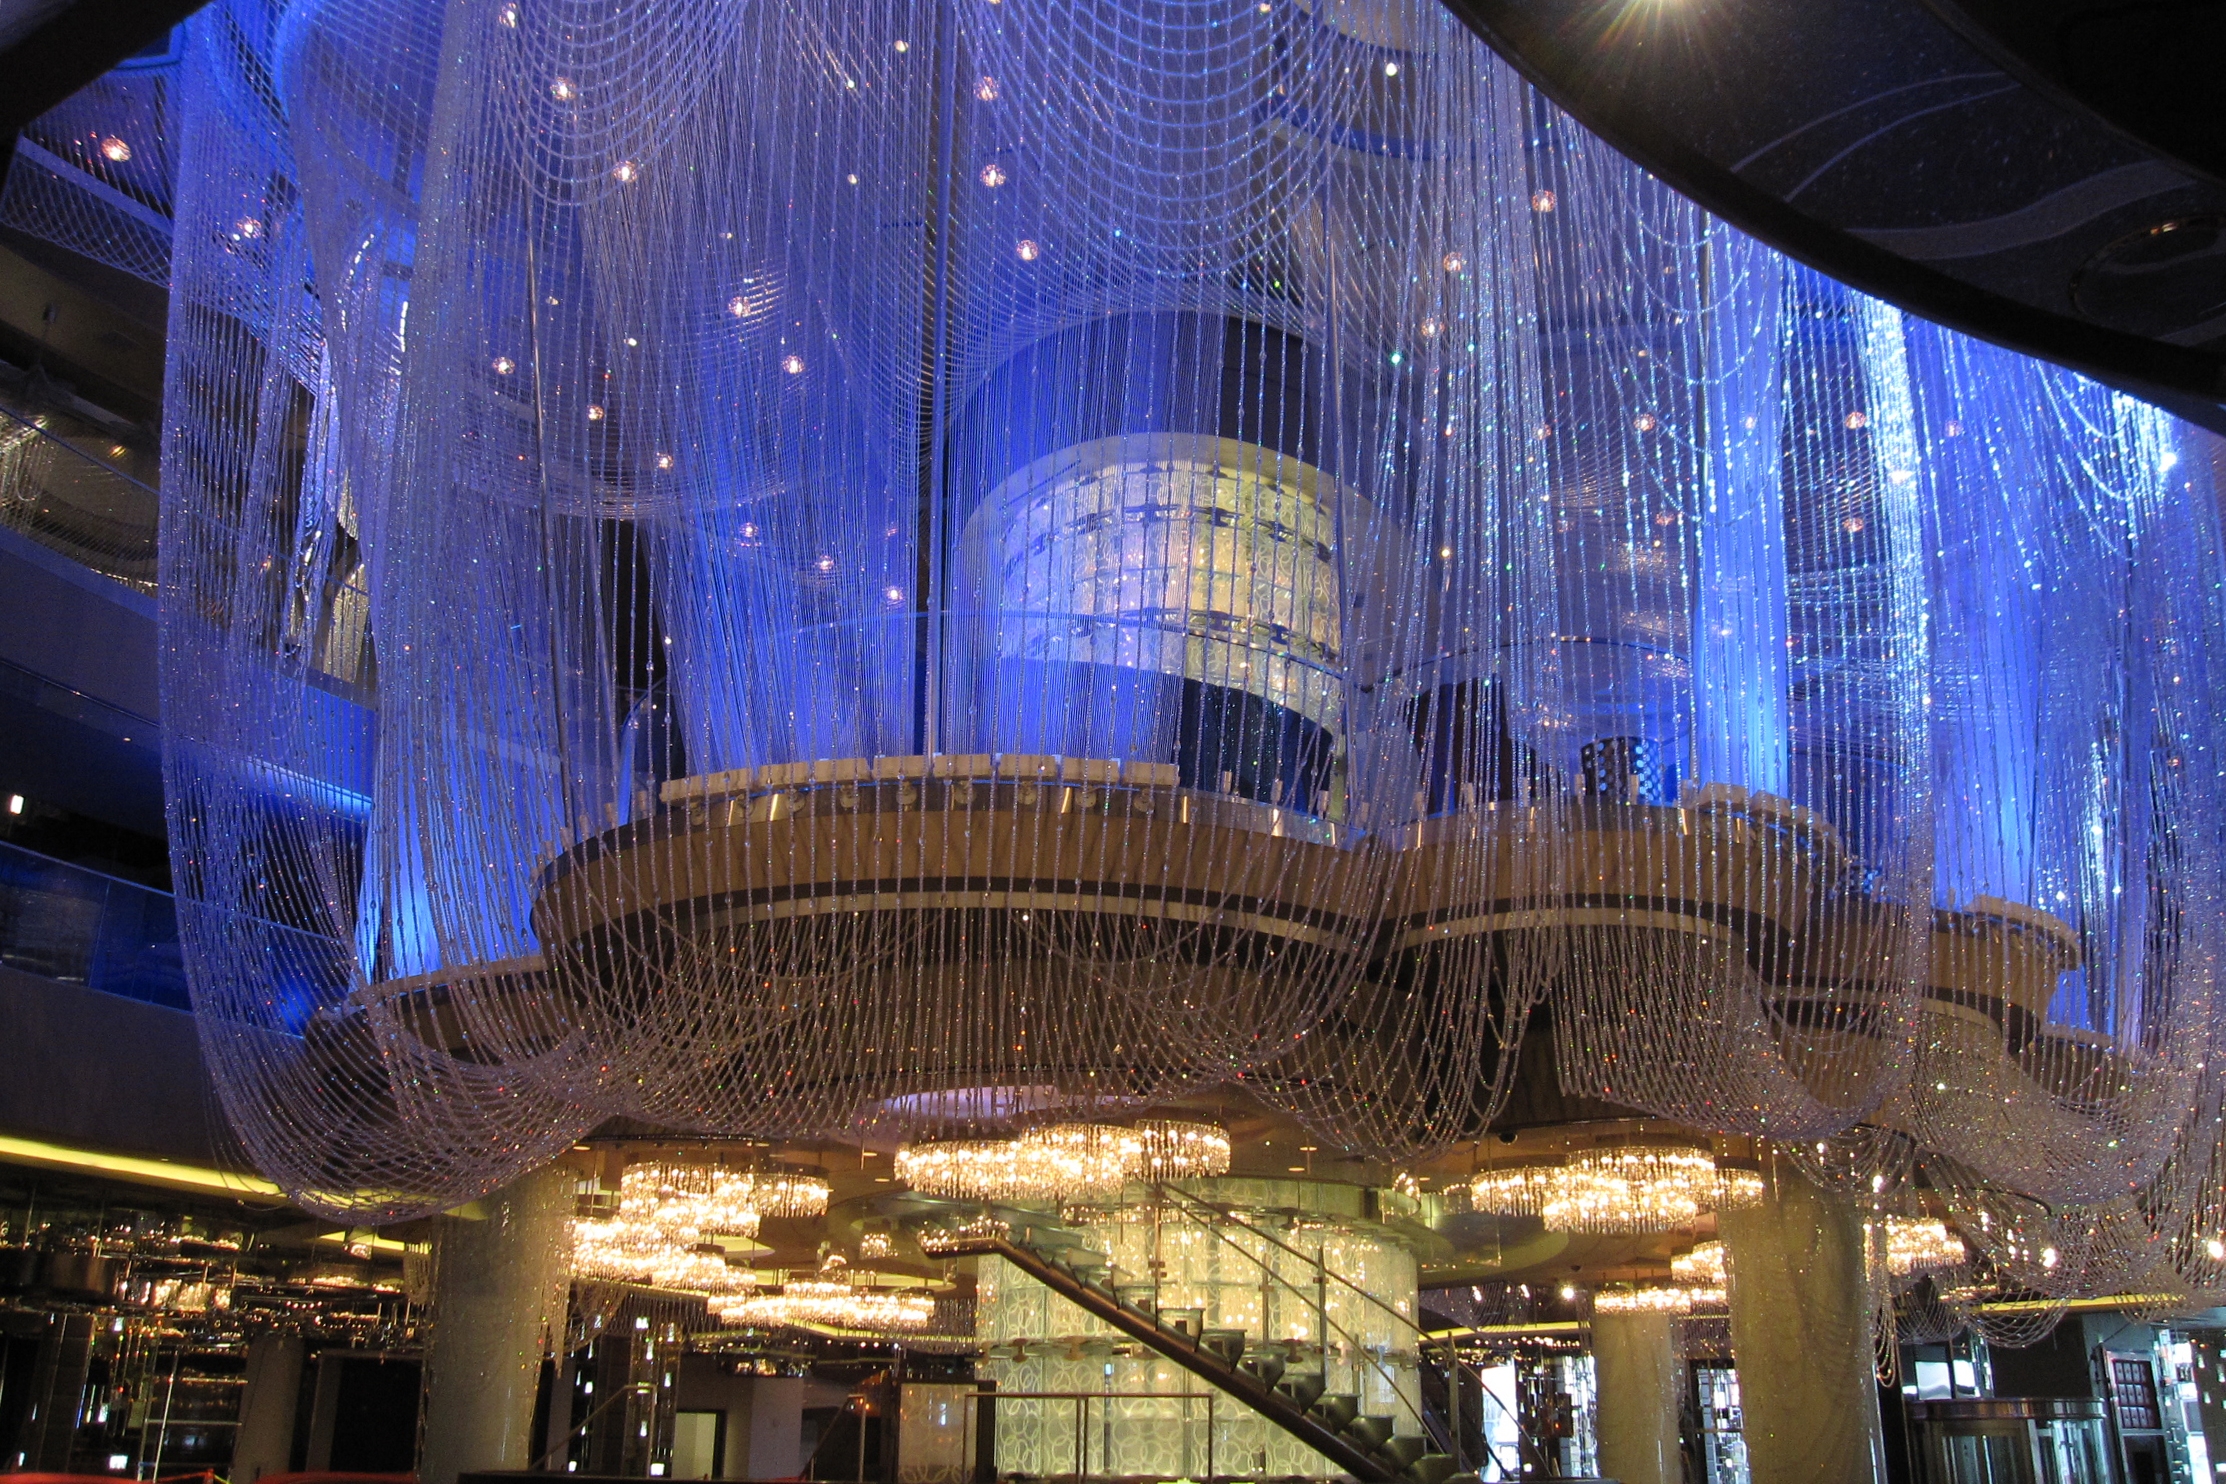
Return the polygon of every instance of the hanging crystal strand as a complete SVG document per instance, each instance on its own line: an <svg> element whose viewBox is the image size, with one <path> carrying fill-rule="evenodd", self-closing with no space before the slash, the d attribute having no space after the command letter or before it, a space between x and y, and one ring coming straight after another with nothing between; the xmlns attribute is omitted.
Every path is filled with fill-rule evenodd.
<svg viewBox="0 0 2226 1484"><path fill-rule="evenodd" d="M446 1207L506 1183L576 1137L591 1116L509 1075L455 1057L456 1022L442 1002L465 997L440 976L415 917L395 892L414 859L380 816L394 796L377 763L373 709L388 697L363 651L330 643L332 625L379 624L380 583L403 559L388 548L379 482L351 477L346 428L329 424L331 399L348 396L374 415L387 401L358 334L324 339L326 305L306 291L315 223L303 215L281 100L248 83L268 70L276 14L242 3L192 23L183 114L186 132L168 383L175 519L165 523L165 734L174 841L196 868L180 872L181 928L203 1040L227 1115L254 1160L308 1207L343 1219L381 1221ZM355 548L342 581L303 583L300 544L309 529ZM307 456L288 454L288 427L316 429ZM516 964L479 980L532 978L531 966ZM468 954L448 961L491 965L499 955ZM348 303L350 286L333 283L332 300ZM299 56L306 72L332 59Z"/></svg>
<svg viewBox="0 0 2226 1484"><path fill-rule="evenodd" d="M1887 1199L1916 1142L1995 1285L2061 1298L2133 1283L2171 1304L2216 1292L2220 902L2216 504L2167 418L2123 396L1905 320L1743 240L1572 127L1432 6L969 4L705 5L235 3L197 35L186 94L163 565L167 756L188 971L224 1105L258 1161L319 1210L387 1218L496 1187L607 1115L730 1137L1042 1136L1236 1081L1349 1152L1406 1160L1476 1135L1505 1098L1533 1006L1547 1004L1564 1087L1706 1130L1785 1140L1812 1175Z"/></svg>
<svg viewBox="0 0 2226 1484"><path fill-rule="evenodd" d="M1926 416L1940 436L1937 723L1942 774L1934 986L1913 1098L1920 1138L2006 1184L2057 1204L2107 1204L2153 1181L2195 1107L2216 1001L2207 907L2217 889L2217 857L2207 835L2185 825L2215 807L2218 769L2206 746L2208 642L2218 620L2196 572L2216 548L2211 515L2154 495L2165 450L2118 395L1929 330L1911 337L1928 364ZM1997 1018L1977 1018L1957 1007L2001 1006Z"/></svg>
<svg viewBox="0 0 2226 1484"><path fill-rule="evenodd" d="M1572 441L1560 479L1561 635L1554 648L1565 766L1589 799L1565 837L1571 879L1591 883L1569 909L1571 964L1555 1009L1557 1064L1565 1088L1724 1131L1814 1139L1871 1113L1906 1073L1920 933L1905 906L1906 838L1926 817L1906 759L1920 752L1921 611L1906 422L1874 441L1857 386L1864 306L1730 233L1627 167L1571 146L1572 174L1553 216L1580 224L1548 271L1576 322L1600 325L1557 356L1558 395L1594 436Z"/></svg>
<svg viewBox="0 0 2226 1484"><path fill-rule="evenodd" d="M1521 921L1550 905L1529 852L1539 835L1537 781L1510 740L1510 639L1547 609L1520 596L1537 571L1545 473L1532 430L1539 421L1530 222L1522 150L1528 91L1449 22L1421 8L1394 7L1366 62L1395 78L1342 136L1409 141L1400 149L1335 147L1320 208L1324 240L1316 270L1333 315L1328 330L1346 363L1371 364L1393 389L1376 437L1387 490L1358 546L1374 558L1353 571L1352 627L1360 666L1348 815L1380 858L1397 861L1381 935L1388 949L1329 1023L1249 1083L1337 1146L1383 1159L1413 1159L1479 1133L1506 1097L1527 1015L1548 980L1554 937Z"/></svg>

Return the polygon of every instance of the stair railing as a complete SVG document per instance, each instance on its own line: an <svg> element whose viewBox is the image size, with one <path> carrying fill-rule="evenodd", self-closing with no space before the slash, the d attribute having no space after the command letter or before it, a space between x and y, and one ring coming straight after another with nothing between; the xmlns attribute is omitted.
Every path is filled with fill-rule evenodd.
<svg viewBox="0 0 2226 1484"><path fill-rule="evenodd" d="M1332 1281L1413 1333L1418 1355L1426 1355L1432 1339L1416 1318L1405 1314L1376 1295L1329 1270L1319 1254L1286 1243L1269 1230L1241 1221L1247 1232L1316 1270L1318 1288ZM1173 1198L1176 1208L1259 1267L1270 1278L1297 1292L1296 1288L1220 1229L1224 1221L1237 1221L1233 1211L1166 1183L1153 1185L1155 1193ZM1425 1435L1454 1460L1457 1470L1466 1467L1465 1451L1450 1428L1437 1428L1417 1404L1405 1403ZM1456 1388L1463 1373L1476 1379L1480 1396L1498 1402L1485 1385L1480 1371L1462 1364L1453 1340L1442 1345L1451 1381ZM1327 1335L1335 1327L1353 1351L1366 1354L1368 1349L1328 1319L1326 1302L1316 1299L1316 1312L1325 1337L1324 1360L1326 1381ZM1492 1446L1487 1435L1479 1438L1487 1455L1504 1472L1513 1472ZM1395 1396L1399 1395L1386 1366L1370 1357Z"/></svg>

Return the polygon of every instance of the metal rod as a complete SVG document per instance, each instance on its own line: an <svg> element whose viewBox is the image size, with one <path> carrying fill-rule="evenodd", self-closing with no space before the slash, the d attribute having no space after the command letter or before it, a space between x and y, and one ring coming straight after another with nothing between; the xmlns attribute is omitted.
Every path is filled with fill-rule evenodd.
<svg viewBox="0 0 2226 1484"><path fill-rule="evenodd" d="M637 1392L651 1389L647 1383L628 1382L623 1384L602 1402L595 1407L557 1443L550 1446L528 1465L529 1471L541 1471L557 1452L568 1448L571 1442L583 1435L603 1412ZM555 1404L552 1396L552 1409Z"/></svg>

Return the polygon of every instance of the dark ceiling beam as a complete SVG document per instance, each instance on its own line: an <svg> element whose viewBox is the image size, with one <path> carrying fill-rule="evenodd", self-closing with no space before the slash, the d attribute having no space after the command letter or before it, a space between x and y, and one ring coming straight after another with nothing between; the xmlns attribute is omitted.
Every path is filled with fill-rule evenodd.
<svg viewBox="0 0 2226 1484"><path fill-rule="evenodd" d="M72 0L0 51L0 136L11 134L130 57L150 47L201 6L204 0Z"/></svg>
<svg viewBox="0 0 2226 1484"><path fill-rule="evenodd" d="M1558 106L1613 147L1701 206L1798 261L1906 310L1981 339L2058 363L2226 432L2226 356L2093 322L2056 306L1991 291L1870 241L1813 214L1743 173L1726 124L1750 93L1741 70L1783 63L1755 38L1773 26L1798 25L1799 7L1729 0L1681 7L1638 0L1443 0L1448 9ZM1902 9L1861 0L1820 0L1819 16ZM1651 15L1653 30L1628 24L1635 15ZM1783 90L1783 75L1765 79Z"/></svg>

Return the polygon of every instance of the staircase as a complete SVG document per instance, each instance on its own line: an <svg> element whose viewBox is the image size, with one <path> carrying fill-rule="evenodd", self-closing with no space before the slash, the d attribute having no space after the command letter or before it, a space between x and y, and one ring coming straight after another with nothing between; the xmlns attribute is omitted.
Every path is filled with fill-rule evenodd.
<svg viewBox="0 0 2226 1484"><path fill-rule="evenodd" d="M1321 1371L1289 1371L1284 1356L1271 1352L1247 1353L1250 1338L1241 1330L1196 1330L1189 1321L1195 1310L1170 1323L1152 1308L1150 1297L1115 1293L1110 1267L1102 1254L1057 1240L1064 1234L1035 1228L1033 1240L971 1235L937 1242L931 1250L940 1257L997 1255L1073 1304L1238 1401L1366 1484L1443 1484L1456 1470L1455 1461L1422 1436L1397 1433L1393 1416L1360 1415L1358 1395L1326 1393Z"/></svg>

